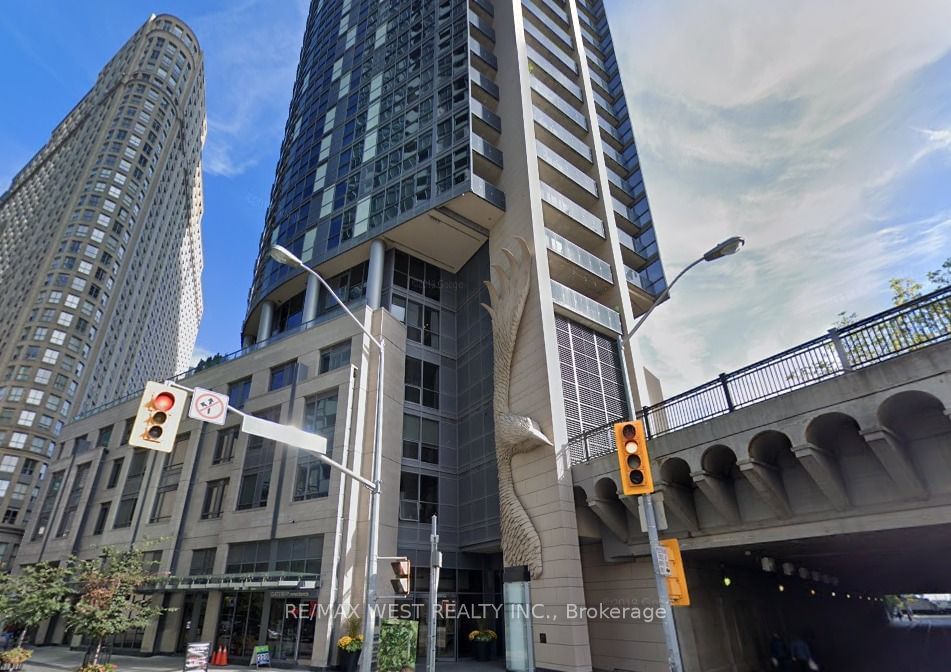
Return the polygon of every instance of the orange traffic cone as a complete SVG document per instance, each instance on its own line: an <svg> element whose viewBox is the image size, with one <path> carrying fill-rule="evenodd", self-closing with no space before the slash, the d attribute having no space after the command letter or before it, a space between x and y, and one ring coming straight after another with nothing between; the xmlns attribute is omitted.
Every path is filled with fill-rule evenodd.
<svg viewBox="0 0 951 672"><path fill-rule="evenodd" d="M222 646L222 650L220 662L220 666L228 666L228 651L226 647Z"/></svg>
<svg viewBox="0 0 951 672"><path fill-rule="evenodd" d="M219 645L212 656L211 663L212 666L221 666L221 659L223 647Z"/></svg>

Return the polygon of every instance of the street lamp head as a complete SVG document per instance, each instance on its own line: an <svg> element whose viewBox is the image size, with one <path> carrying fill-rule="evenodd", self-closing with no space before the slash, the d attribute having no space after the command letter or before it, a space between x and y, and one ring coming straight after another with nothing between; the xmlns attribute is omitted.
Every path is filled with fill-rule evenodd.
<svg viewBox="0 0 951 672"><path fill-rule="evenodd" d="M706 252L703 256L704 261L711 261L734 254L745 244L745 240L741 237L737 236L733 236L723 241Z"/></svg>
<svg viewBox="0 0 951 672"><path fill-rule="evenodd" d="M286 248L280 245L274 245L269 249L269 254L272 259L278 263L291 266L302 266L303 262Z"/></svg>

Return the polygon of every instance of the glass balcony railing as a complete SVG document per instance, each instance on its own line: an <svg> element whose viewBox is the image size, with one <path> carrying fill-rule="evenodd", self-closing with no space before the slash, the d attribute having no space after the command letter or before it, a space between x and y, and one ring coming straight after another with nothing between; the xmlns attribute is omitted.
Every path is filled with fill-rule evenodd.
<svg viewBox="0 0 951 672"><path fill-rule="evenodd" d="M636 252L635 242L633 237L622 229L618 229L618 235L620 244L630 250Z"/></svg>
<svg viewBox="0 0 951 672"><path fill-rule="evenodd" d="M473 55L482 61L492 69L497 71L498 67L498 62L496 56L476 39L470 37L469 44L470 50Z"/></svg>
<svg viewBox="0 0 951 672"><path fill-rule="evenodd" d="M589 162L593 162L592 150L585 143L546 113L536 106L533 107L533 115L536 122L566 145L570 147L583 158Z"/></svg>
<svg viewBox="0 0 951 672"><path fill-rule="evenodd" d="M543 143L536 141L536 151L538 158L569 179L583 190L596 197L598 196L598 189L595 180L590 177L574 166L572 165L555 151Z"/></svg>
<svg viewBox="0 0 951 672"><path fill-rule="evenodd" d="M542 200L552 207L600 237L605 238L604 226L601 219L566 196L553 187L542 181L540 186Z"/></svg>
<svg viewBox="0 0 951 672"><path fill-rule="evenodd" d="M505 193L481 177L473 174L469 177L471 188L474 193L503 211L505 210Z"/></svg>
<svg viewBox="0 0 951 672"><path fill-rule="evenodd" d="M600 325L617 333L621 333L621 324L618 312L554 280L551 280L552 295L554 303L596 324Z"/></svg>
<svg viewBox="0 0 951 672"><path fill-rule="evenodd" d="M470 10L468 13L469 23L492 43L495 43L495 33L493 28L474 12Z"/></svg>
<svg viewBox="0 0 951 672"><path fill-rule="evenodd" d="M572 95L580 102L584 100L581 87L574 83L549 61L547 58L531 45L527 45L529 57L535 67L541 69L545 75L551 78Z"/></svg>
<svg viewBox="0 0 951 672"><path fill-rule="evenodd" d="M547 51L573 73L578 73L578 66L573 57L561 46L560 46L547 37L542 31L530 22L524 22L524 29L525 33L534 39Z"/></svg>
<svg viewBox="0 0 951 672"><path fill-rule="evenodd" d="M476 99L472 98L469 102L470 110L472 114L497 132L501 133L501 118Z"/></svg>
<svg viewBox="0 0 951 672"><path fill-rule="evenodd" d="M492 81L487 77L470 66L469 72L471 82L483 90L495 99L499 100L499 88L496 83Z"/></svg>
<svg viewBox="0 0 951 672"><path fill-rule="evenodd" d="M613 284L613 276L610 265L603 260L551 230L545 228L547 247L552 251L606 281Z"/></svg>
<svg viewBox="0 0 951 672"><path fill-rule="evenodd" d="M567 51L573 51L573 41L570 35L559 26L551 21L541 8L536 5L532 0L522 0L522 5L527 9L531 16L541 24L555 36Z"/></svg>
<svg viewBox="0 0 951 672"><path fill-rule="evenodd" d="M628 266L624 265L624 271L626 280L629 284L633 285L642 290L644 290L644 287L638 272Z"/></svg>
<svg viewBox="0 0 951 672"><path fill-rule="evenodd" d="M583 114L573 107L571 103L543 82L537 76L531 75L531 88L551 105L555 109L572 121L580 128L587 132L588 129L587 120Z"/></svg>
<svg viewBox="0 0 951 672"><path fill-rule="evenodd" d="M570 23L567 12L555 2L552 0L538 0L539 3L547 8L549 12L560 19L566 25Z"/></svg>
<svg viewBox="0 0 951 672"><path fill-rule="evenodd" d="M470 143L473 150L502 169L503 166L503 153L497 148L476 133L470 133Z"/></svg>

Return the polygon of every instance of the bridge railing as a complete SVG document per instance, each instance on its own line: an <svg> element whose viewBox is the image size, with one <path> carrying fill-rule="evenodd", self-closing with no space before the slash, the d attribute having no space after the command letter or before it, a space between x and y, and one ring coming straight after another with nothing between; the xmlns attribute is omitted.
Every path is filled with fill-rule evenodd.
<svg viewBox="0 0 951 672"><path fill-rule="evenodd" d="M652 438L687 427L759 402L940 342L951 340L951 285L842 328L829 330L827 334L713 380L654 405L642 408L635 415L644 422L647 435ZM569 448L573 463L584 462L614 451L609 435L611 422L602 426L590 428L569 440Z"/></svg>

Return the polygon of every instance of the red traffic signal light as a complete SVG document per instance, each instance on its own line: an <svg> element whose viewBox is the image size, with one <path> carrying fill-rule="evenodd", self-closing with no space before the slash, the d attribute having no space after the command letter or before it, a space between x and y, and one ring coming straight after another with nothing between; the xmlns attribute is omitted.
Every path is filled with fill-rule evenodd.
<svg viewBox="0 0 951 672"><path fill-rule="evenodd" d="M649 494L654 490L646 439L641 422L636 420L616 423L613 428L616 447L619 463L619 473L622 490L625 495L632 495Z"/></svg>
<svg viewBox="0 0 951 672"><path fill-rule="evenodd" d="M129 445L157 450L164 452L172 452L179 424L183 415L186 396L184 391L170 386L150 381L147 385L142 397L129 440Z"/></svg>

